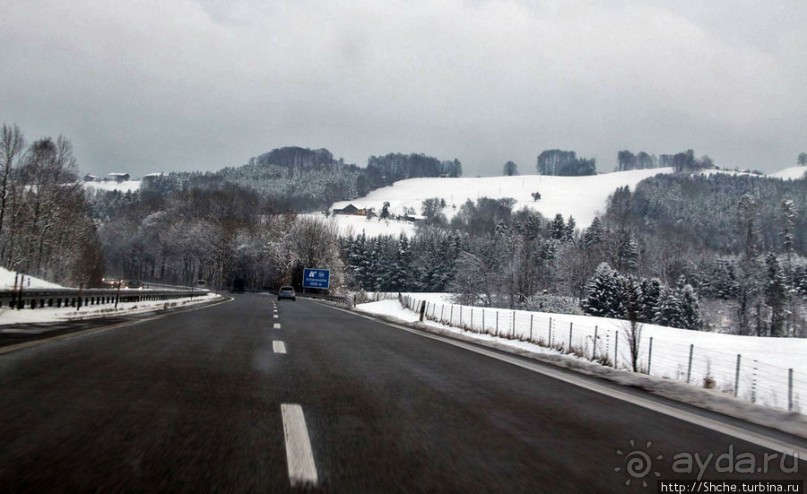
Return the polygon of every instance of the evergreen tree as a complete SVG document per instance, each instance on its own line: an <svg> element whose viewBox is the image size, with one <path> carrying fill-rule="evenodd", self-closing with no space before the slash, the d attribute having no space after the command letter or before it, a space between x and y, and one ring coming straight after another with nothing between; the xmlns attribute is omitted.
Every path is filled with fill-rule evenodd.
<svg viewBox="0 0 807 494"><path fill-rule="evenodd" d="M767 272L767 280L765 290L765 302L770 308L771 313L770 328L769 335L777 337L785 336L785 309L787 301L787 289L785 279L778 260L774 253L770 253L766 258Z"/></svg>
<svg viewBox="0 0 807 494"><path fill-rule="evenodd" d="M649 323L654 321L655 315L659 308L662 286L661 281L657 278L648 279L642 278L641 283L640 316L640 321Z"/></svg>
<svg viewBox="0 0 807 494"><path fill-rule="evenodd" d="M596 245L600 244L602 242L603 234L603 230L601 222L599 217L595 217L592 222L588 229L587 228L583 238L583 243L586 248Z"/></svg>
<svg viewBox="0 0 807 494"><path fill-rule="evenodd" d="M574 236L576 225L574 218L570 215L567 221L565 230L564 239L566 241L570 241L574 240Z"/></svg>
<svg viewBox="0 0 807 494"><path fill-rule="evenodd" d="M551 233L551 237L557 240L562 241L566 238L567 232L566 225L562 216L559 212L555 217L550 227Z"/></svg>
<svg viewBox="0 0 807 494"><path fill-rule="evenodd" d="M409 285L409 274L411 259L409 241L405 234L401 233L397 243L397 255L391 279L391 289L395 291L403 291L408 289Z"/></svg>
<svg viewBox="0 0 807 494"><path fill-rule="evenodd" d="M678 291L669 287L663 287L661 292L657 311L653 320L653 323L664 326L673 327L680 327L683 325L682 304L678 296Z"/></svg>
<svg viewBox="0 0 807 494"><path fill-rule="evenodd" d="M624 292L624 284L620 275L606 263L601 263L595 271L594 275L590 280L586 287L587 296L582 303L582 308L587 314L604 317L622 317L624 310L623 300Z"/></svg>
<svg viewBox="0 0 807 494"><path fill-rule="evenodd" d="M788 268L791 268L791 259L794 248L794 230L798 217L795 208L793 200L789 199L784 199L781 203L780 208L782 219L782 230L780 234L782 239L782 246L788 260Z"/></svg>
<svg viewBox="0 0 807 494"><path fill-rule="evenodd" d="M693 288L690 284L685 284L678 289L678 297L681 302L681 318L680 327L686 329L699 330L703 328L703 323L700 314L699 302L698 297Z"/></svg>
<svg viewBox="0 0 807 494"><path fill-rule="evenodd" d="M353 267L353 273L356 284L361 288L369 288L370 281L369 276L369 268L368 255L366 243L366 236L363 231L352 243L349 255L349 265Z"/></svg>
<svg viewBox="0 0 807 494"><path fill-rule="evenodd" d="M677 328L698 330L702 329L703 325L700 315L699 302L698 297L691 285L686 282L685 278L681 276L675 288L668 287L661 290L659 306L656 316L653 322L657 324Z"/></svg>
<svg viewBox="0 0 807 494"><path fill-rule="evenodd" d="M637 268L639 257L639 247L635 235L630 231L625 230L619 233L617 249L617 269L624 271L633 271Z"/></svg>
<svg viewBox="0 0 807 494"><path fill-rule="evenodd" d="M737 278L737 265L735 261L718 259L709 268L704 277L704 287L707 296L723 300L730 300L735 298L738 294L739 286Z"/></svg>

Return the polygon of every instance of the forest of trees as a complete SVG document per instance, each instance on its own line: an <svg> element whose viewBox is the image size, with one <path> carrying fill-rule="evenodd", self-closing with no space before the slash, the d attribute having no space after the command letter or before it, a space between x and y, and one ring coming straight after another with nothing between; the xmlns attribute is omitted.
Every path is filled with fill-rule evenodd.
<svg viewBox="0 0 807 494"><path fill-rule="evenodd" d="M674 322L696 330L701 327L694 288L680 278L669 285L658 278L643 280L626 273L638 273L641 256L639 244L632 234L609 229L598 219L582 233L576 227L574 218L557 215L550 221L530 209L512 210L513 200L481 198L474 203L469 201L446 228L422 227L413 238L383 236L368 238L364 235L343 239L342 247L348 268L349 283L369 291L450 291L457 294L458 302L465 304L578 313L581 309L594 315L621 317L625 316L622 295L630 283L655 286L658 293L654 298L642 298L644 321L661 324ZM627 274L623 275L610 266L618 266Z"/></svg>
<svg viewBox="0 0 807 494"><path fill-rule="evenodd" d="M303 267L318 266L331 268L333 290L454 292L459 303L618 317L694 329L711 329L716 323L699 307L730 307L732 330L744 334L779 336L807 335L807 188L804 181L729 174L694 175L688 172L709 162L690 151L670 157L684 173L660 175L641 181L635 189L618 188L609 199L606 213L581 229L573 217L547 217L527 208L516 210L514 199L481 197L461 205L449 221L444 214L445 200L438 197L423 200L422 218L413 236L340 236L334 220L296 214L310 206L357 195L362 190L417 176L459 176L462 164L417 154L371 157L366 170L345 164L323 149L280 148L250 160L246 165L213 173L166 174L148 179L136 193L82 188L70 144L65 138L44 138L29 144L16 126L3 125L0 146L0 262L3 266L69 285L96 286L105 273L124 278L187 284L203 278L213 287L227 287L240 278L248 289L299 283ZM566 167L589 166L571 151L543 152L538 165L548 172L570 172ZM634 160L629 154L621 155L628 167ZM510 161L503 172L518 173Z"/></svg>
<svg viewBox="0 0 807 494"><path fill-rule="evenodd" d="M47 137L28 143L18 126L3 125L0 135L0 264L8 269L75 286L96 286L100 284L104 271L103 253L95 225L88 214L89 208L82 186L78 179L78 171L70 142L62 136L55 139Z"/></svg>
<svg viewBox="0 0 807 494"><path fill-rule="evenodd" d="M659 159L657 156L641 151L635 154L628 150L620 150L617 155L618 163L616 171L625 171L639 169L650 169L659 167Z"/></svg>
<svg viewBox="0 0 807 494"><path fill-rule="evenodd" d="M639 169L649 169L661 167L672 167L678 172L690 171L690 172L713 168L714 164L713 160L706 155L696 158L693 150L690 149L686 151L673 154L662 154L658 156L649 154L643 151L635 154L628 150L622 150L617 153L617 163L616 171L625 171Z"/></svg>
<svg viewBox="0 0 807 494"><path fill-rule="evenodd" d="M103 244L108 272L127 278L190 285L200 278L212 287L231 287L236 279L243 280L246 287L254 289L266 286L273 288L299 280L304 267L326 265L333 268L332 285L337 290L343 287L342 272L337 233L335 225L322 219L298 216L280 207L278 203L262 196L254 190L227 183L214 187L193 188L164 195L143 192L97 191L92 198L94 213L102 225L99 231Z"/></svg>
<svg viewBox="0 0 807 494"><path fill-rule="evenodd" d="M807 313L804 302L807 292L805 182L724 174L702 175L660 175L640 183L635 192L621 187L610 198L606 214L584 229L578 229L573 219L557 215L550 220L529 209L513 210L514 200L482 198L465 203L450 221L438 221L420 228L414 237L352 237L341 241L350 286L367 290L394 291L453 291L460 303L563 312L582 312L613 317L627 317L627 300L635 300L639 321L695 329L708 327L699 309L701 299L729 306L732 329L742 334L784 336L807 335Z"/></svg>
<svg viewBox="0 0 807 494"><path fill-rule="evenodd" d="M633 192L623 187L615 192L608 210L608 218L628 225L638 233L674 238L676 242L714 251L721 254L737 254L743 251L746 238L737 234L737 210L740 198L748 195L753 198L753 211L755 240L761 250L775 250L781 245L782 201L791 201L793 209L792 243L794 251L803 255L807 255L807 189L804 182L752 176L716 173L711 175L661 174L641 181Z"/></svg>
<svg viewBox="0 0 807 494"><path fill-rule="evenodd" d="M243 279L248 288L292 283L305 266L315 265L332 254L338 257L327 262L335 272L336 287L341 287L341 271L332 267L341 264L334 223L297 217L296 213L327 206L335 201L354 198L388 182L423 176L461 175L460 161L442 161L420 154L394 154L370 158L367 169L345 164L325 149L314 150L293 147L277 149L252 159L244 166L224 169L214 173L164 174L143 182L140 191L131 193L97 191L91 198L93 218L99 223L108 271L123 277L177 283L190 283L202 278L212 286L230 286L235 278ZM302 248L301 240L315 230L328 239L313 250ZM437 215L445 203L438 200L432 214Z"/></svg>
<svg viewBox="0 0 807 494"><path fill-rule="evenodd" d="M544 151L537 157L537 172L541 175L568 176L575 176L596 175L596 163L595 159L578 158L574 151L566 151L554 149Z"/></svg>
<svg viewBox="0 0 807 494"><path fill-rule="evenodd" d="M299 147L283 147L250 159L244 166L225 168L216 172L169 173L143 184L148 191L163 194L195 188L216 188L228 183L255 191L265 198L273 200L281 207L289 211L306 212L321 211L337 201L350 200L366 195L372 190L392 184L397 181L410 178L447 176L458 177L462 175L462 165L458 160L444 161L421 154L403 154L393 153L379 157L371 156L365 169L353 164L345 164L343 159L337 159L326 149L313 150Z"/></svg>

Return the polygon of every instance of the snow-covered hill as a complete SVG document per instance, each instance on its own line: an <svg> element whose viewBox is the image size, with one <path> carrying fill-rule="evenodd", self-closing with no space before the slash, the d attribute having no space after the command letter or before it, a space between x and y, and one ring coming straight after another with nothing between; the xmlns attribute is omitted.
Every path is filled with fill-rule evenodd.
<svg viewBox="0 0 807 494"><path fill-rule="evenodd" d="M807 167L803 166L795 166L793 167L787 168L774 173L769 174L770 178L771 177L781 178L786 180L789 179L799 179L804 178L807 173Z"/></svg>
<svg viewBox="0 0 807 494"><path fill-rule="evenodd" d="M566 217L573 216L579 227L588 227L595 216L605 211L607 197L617 188L626 185L633 188L642 180L660 173L673 173L671 168L660 169L637 170L579 177L566 177L531 175L466 178L422 178L399 181L391 186L372 191L369 195L352 201L336 202L332 208L342 208L352 203L359 208L374 208L379 213L385 201L390 202L390 212L394 215L402 214L406 208L411 208L420 215L422 202L428 198L439 197L445 199L447 206L443 212L449 220L457 213L464 202L484 197L495 198L512 198L516 200L514 211L525 206L540 212L549 219L559 213ZM336 216L345 231L350 225L357 234L359 227L379 220L362 220L357 225L355 219L342 216ZM392 230L397 224L401 228L389 233L395 234L399 231L409 231L412 224L392 221L384 230ZM541 200L535 201L531 195L535 192L541 193Z"/></svg>
<svg viewBox="0 0 807 494"><path fill-rule="evenodd" d="M118 190L122 192L135 191L139 190L141 181L139 180L132 180L120 182L109 180L104 181L84 182L85 188L89 190L100 190L109 191Z"/></svg>

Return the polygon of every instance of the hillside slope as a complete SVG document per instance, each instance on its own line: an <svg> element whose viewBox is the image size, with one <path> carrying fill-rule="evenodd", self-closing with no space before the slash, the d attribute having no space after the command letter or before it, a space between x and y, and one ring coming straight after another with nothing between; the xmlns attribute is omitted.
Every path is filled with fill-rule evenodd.
<svg viewBox="0 0 807 494"><path fill-rule="evenodd" d="M795 179L793 180L804 178L807 173L807 167L801 166L796 166L788 168L770 174L767 176L785 179Z"/></svg>
<svg viewBox="0 0 807 494"><path fill-rule="evenodd" d="M374 208L379 213L385 201L390 202L390 212L394 215L403 214L405 208L412 208L420 215L423 200L435 197L443 198L448 206L443 212L450 221L465 201L483 197L496 198L512 198L516 200L514 211L526 207L540 212L549 219L559 213L566 217L573 216L579 227L587 227L598 214L605 211L607 198L618 187L626 185L633 188L642 180L660 173L672 173L672 167L609 173L593 176L571 177L532 175L466 178L424 178L399 181L391 186L378 189L356 200L336 202L332 208L342 208L352 203L359 208ZM535 192L540 192L542 198L535 202L531 195Z"/></svg>

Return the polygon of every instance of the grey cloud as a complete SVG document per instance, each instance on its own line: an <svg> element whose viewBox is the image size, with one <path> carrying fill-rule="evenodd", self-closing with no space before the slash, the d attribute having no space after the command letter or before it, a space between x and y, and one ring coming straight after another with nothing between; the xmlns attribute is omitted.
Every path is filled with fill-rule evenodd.
<svg viewBox="0 0 807 494"><path fill-rule="evenodd" d="M520 2L512 1L238 1L116 2L0 1L0 65L6 68L0 82L0 121L18 123L31 138L62 133L73 141L82 169L101 173L121 169L137 174L160 170L211 169L243 163L249 157L285 144L329 148L337 155L362 165L370 154L419 151L464 161L467 174L498 173L504 161L514 160L527 172L541 149L563 147L597 158L602 171L612 168L619 148L663 153L692 148L722 164L773 170L792 165L798 152L807 150L803 122L807 107L804 18L802 2L717 2L597 2L582 0Z"/></svg>

